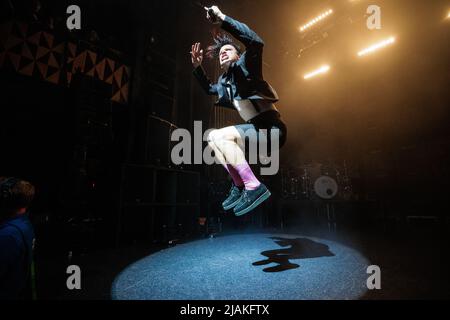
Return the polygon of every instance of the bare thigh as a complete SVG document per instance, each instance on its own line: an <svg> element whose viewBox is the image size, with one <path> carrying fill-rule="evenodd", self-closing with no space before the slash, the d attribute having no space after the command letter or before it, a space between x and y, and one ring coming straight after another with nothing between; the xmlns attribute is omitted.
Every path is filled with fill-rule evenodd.
<svg viewBox="0 0 450 320"><path fill-rule="evenodd" d="M214 130L210 133L210 139L214 142L228 141L237 143L242 149L244 141L242 138L241 134L236 127L232 126L231 126L220 129Z"/></svg>

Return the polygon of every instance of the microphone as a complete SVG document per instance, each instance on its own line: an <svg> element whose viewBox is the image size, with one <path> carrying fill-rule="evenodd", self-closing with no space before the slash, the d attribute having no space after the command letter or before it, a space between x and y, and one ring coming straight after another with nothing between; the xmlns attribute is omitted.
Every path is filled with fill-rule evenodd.
<svg viewBox="0 0 450 320"><path fill-rule="evenodd" d="M215 14L213 9L211 8L204 7L204 8L208 13L210 17L210 19L212 23L216 23L217 21L217 15Z"/></svg>

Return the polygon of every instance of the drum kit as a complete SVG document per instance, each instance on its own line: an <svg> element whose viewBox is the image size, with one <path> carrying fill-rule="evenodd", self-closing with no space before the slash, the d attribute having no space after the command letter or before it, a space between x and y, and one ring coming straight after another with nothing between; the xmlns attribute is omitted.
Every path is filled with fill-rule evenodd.
<svg viewBox="0 0 450 320"><path fill-rule="evenodd" d="M297 167L286 168L281 170L282 195L284 199L303 200L350 200L354 198L354 194L348 170L347 162L345 161L340 165L331 162L324 164L315 162Z"/></svg>

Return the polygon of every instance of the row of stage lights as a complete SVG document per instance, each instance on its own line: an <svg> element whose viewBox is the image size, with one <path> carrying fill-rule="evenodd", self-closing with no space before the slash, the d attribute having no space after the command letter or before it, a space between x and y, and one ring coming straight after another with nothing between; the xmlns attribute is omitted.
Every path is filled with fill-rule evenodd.
<svg viewBox="0 0 450 320"><path fill-rule="evenodd" d="M376 51L392 44L396 41L395 37L391 37L378 43L372 45L360 51L356 54L360 57L370 54ZM307 80L311 78L328 72L331 68L329 65L323 65L318 69L308 73L304 75L304 79Z"/></svg>
<svg viewBox="0 0 450 320"><path fill-rule="evenodd" d="M303 32L319 22L327 17L333 13L333 10L331 9L327 11L318 16L307 23L304 26L300 27L300 32Z"/></svg>
<svg viewBox="0 0 450 320"><path fill-rule="evenodd" d="M395 43L396 39L393 36L380 42L374 44L358 52L357 55L360 57L370 54L376 51L386 47ZM311 27L327 17L333 13L332 8L313 19L300 28L300 32L304 32L307 29ZM304 75L304 79L307 80L316 76L327 73L332 68L328 65L322 65L321 67ZM450 20L450 10L445 18Z"/></svg>
<svg viewBox="0 0 450 320"><path fill-rule="evenodd" d="M394 37L392 37L380 42L372 45L358 52L358 56L361 57L369 54L380 49L392 44L396 41ZM333 9L331 9L321 14L304 25L300 28L300 32L304 32L306 30L324 19L333 13ZM307 80L316 76L327 73L331 68L329 65L324 65L319 68L304 75L304 79ZM450 18L450 12L449 15Z"/></svg>

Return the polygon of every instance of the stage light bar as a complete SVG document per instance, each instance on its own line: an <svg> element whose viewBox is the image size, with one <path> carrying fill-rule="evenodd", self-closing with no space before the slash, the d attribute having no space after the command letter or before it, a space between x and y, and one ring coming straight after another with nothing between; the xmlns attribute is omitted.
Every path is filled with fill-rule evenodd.
<svg viewBox="0 0 450 320"><path fill-rule="evenodd" d="M332 14L333 12L333 10L331 9L327 11L318 16L307 23L301 27L300 26L300 31L302 32L316 24L320 21L324 19L328 16Z"/></svg>
<svg viewBox="0 0 450 320"><path fill-rule="evenodd" d="M318 75L326 73L330 70L330 66L328 65L324 65L318 69L307 74L304 77L305 80L309 79Z"/></svg>
<svg viewBox="0 0 450 320"><path fill-rule="evenodd" d="M394 37L390 37L390 38L378 43L371 46L359 52L358 51L358 56L360 56L360 57L371 53L375 51L385 47L395 42L395 38Z"/></svg>

